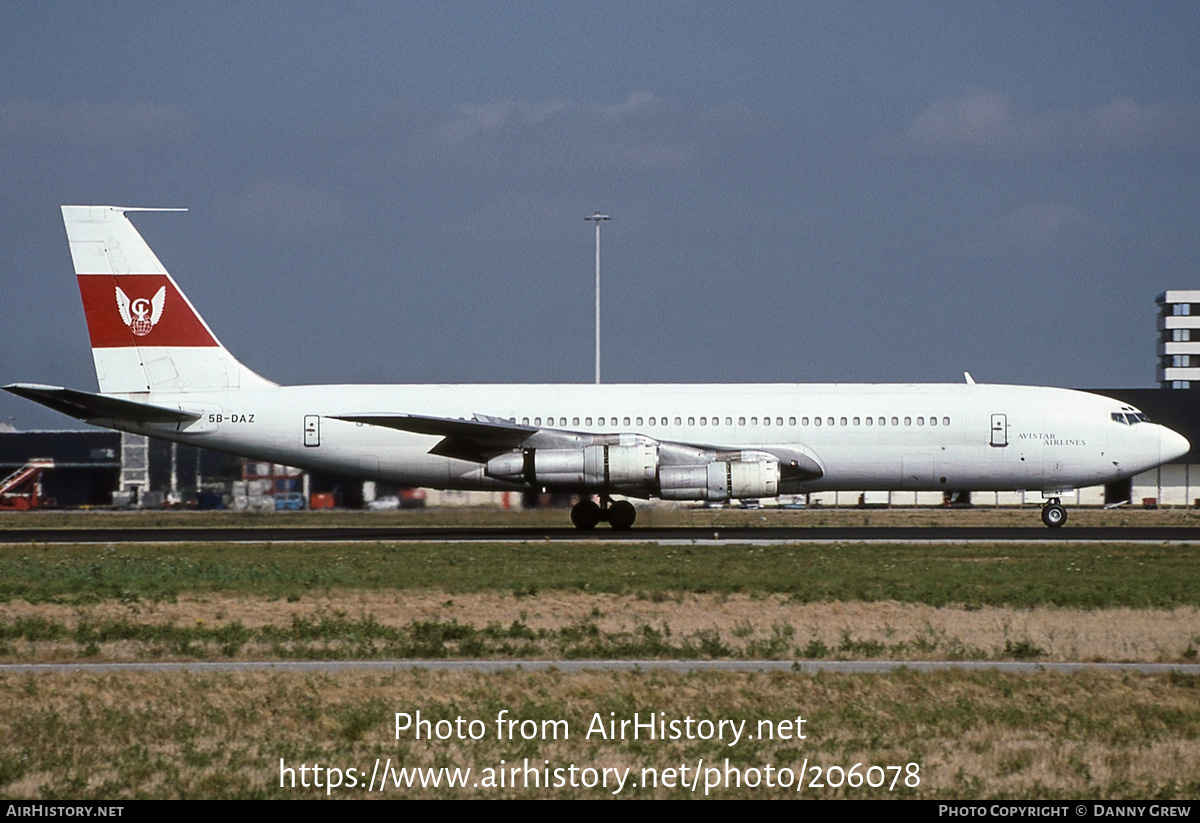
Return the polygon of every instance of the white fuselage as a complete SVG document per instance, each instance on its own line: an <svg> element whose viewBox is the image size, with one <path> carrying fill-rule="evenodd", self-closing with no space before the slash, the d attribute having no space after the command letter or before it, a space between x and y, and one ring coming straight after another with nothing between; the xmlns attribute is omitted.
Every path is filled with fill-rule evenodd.
<svg viewBox="0 0 1200 823"><path fill-rule="evenodd" d="M546 429L588 433L635 434L658 441L734 449L784 447L811 457L823 471L819 478L800 481L781 491L858 490L1057 490L1096 485L1126 478L1186 453L1188 442L1170 429L1148 422L1117 422L1112 415L1123 408L1119 401L1084 392L1042 387L971 384L863 384L497 385L344 385L273 387L200 393L124 395L130 399L203 413L191 424L108 424L125 429L270 462L432 488L511 489L519 484L486 475L481 463L429 453L443 438L333 418L357 414L401 414L470 420L479 414Z"/></svg>

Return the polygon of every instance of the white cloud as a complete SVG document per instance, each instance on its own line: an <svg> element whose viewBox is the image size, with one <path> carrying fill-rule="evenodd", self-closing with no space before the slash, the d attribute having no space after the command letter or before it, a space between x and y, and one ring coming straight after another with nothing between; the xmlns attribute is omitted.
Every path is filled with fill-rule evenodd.
<svg viewBox="0 0 1200 823"><path fill-rule="evenodd" d="M986 244L1008 250L1029 251L1049 246L1060 238L1079 229L1086 222L1083 213L1074 207L1061 204L1048 203L1023 206L993 221L984 227L982 234Z"/></svg>
<svg viewBox="0 0 1200 823"><path fill-rule="evenodd" d="M1200 145L1200 106L1194 103L1182 104L1154 104L1140 105L1130 99L1116 99L1108 104L1088 112L1083 127L1101 147L1119 148L1143 145Z"/></svg>
<svg viewBox="0 0 1200 823"><path fill-rule="evenodd" d="M480 104L461 104L456 107L454 116L439 126L437 131L441 138L450 144L461 144L474 138L506 129L524 129L533 128L555 121L584 121L600 119L611 121L618 121L639 113L650 111L659 105L659 98L650 92L632 92L626 100L613 105L587 104L556 98L536 102L504 100Z"/></svg>
<svg viewBox="0 0 1200 823"><path fill-rule="evenodd" d="M634 91L614 103L582 102L559 97L536 100L504 100L458 104L451 112L424 118L410 111L390 129L378 156L383 168L404 173L451 169L460 174L471 174L478 169L523 176L549 174L560 178L564 171L642 171L675 168L694 161L701 152L684 135L697 131L688 127L704 120L705 112L669 110L658 96L648 91Z"/></svg>
<svg viewBox="0 0 1200 823"><path fill-rule="evenodd" d="M1023 112L1007 97L989 92L972 92L952 101L935 103L918 114L897 141L904 149L929 154L979 152L1007 155L1085 153L1099 153L1148 147L1181 146L1200 146L1200 105L1193 102L1139 104L1123 97L1090 109L1062 109L1033 114Z"/></svg>
<svg viewBox="0 0 1200 823"><path fill-rule="evenodd" d="M191 118L187 113L177 108L150 103L103 103L71 102L54 105L23 99L10 99L0 103L0 138L7 142L15 141L40 143L46 141L69 144L95 144L107 146L125 144L139 145L172 142L188 137L192 132Z"/></svg>
<svg viewBox="0 0 1200 823"><path fill-rule="evenodd" d="M988 145L1012 139L1016 118L1010 103L1000 96L986 93L974 93L951 102L934 104L923 111L916 117L904 135L909 145L934 149L943 147L966 148Z"/></svg>
<svg viewBox="0 0 1200 823"><path fill-rule="evenodd" d="M691 167L717 151L724 153L762 131L766 120L762 113L745 107L710 108L673 104L648 91L632 91L613 103L582 102L561 97L538 100L504 100L459 104L449 111L426 114L409 109L396 113L381 109L377 133L380 145L376 156L380 167L390 173L426 175L451 170L456 174L495 173L528 179L542 174L560 180L571 174L668 172Z"/></svg>
<svg viewBox="0 0 1200 823"><path fill-rule="evenodd" d="M263 179L235 196L217 204L225 223L238 229L268 236L307 239L326 239L337 232L346 222L346 209L341 197L289 181Z"/></svg>
<svg viewBox="0 0 1200 823"><path fill-rule="evenodd" d="M460 144L478 136L494 132L507 126L525 127L539 125L559 115L578 109L578 105L556 98L539 103L517 101L498 101L482 104L461 104L457 106L455 115L439 127L438 131L444 140L453 144Z"/></svg>
<svg viewBox="0 0 1200 823"><path fill-rule="evenodd" d="M649 92L632 92L624 102L613 105L593 107L595 112L606 119L613 120L621 119L641 113L651 111L659 107L661 102L657 96Z"/></svg>

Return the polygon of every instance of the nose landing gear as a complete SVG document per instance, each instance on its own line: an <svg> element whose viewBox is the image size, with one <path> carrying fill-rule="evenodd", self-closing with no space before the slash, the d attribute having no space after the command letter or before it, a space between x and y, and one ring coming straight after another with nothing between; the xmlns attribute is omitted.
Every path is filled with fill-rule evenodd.
<svg viewBox="0 0 1200 823"><path fill-rule="evenodd" d="M580 500L571 508L571 519L574 526L581 530L592 530L602 521L607 521L614 530L622 531L630 529L636 520L636 509L630 502L622 500L613 501L606 495L600 495L600 505L589 497Z"/></svg>
<svg viewBox="0 0 1200 823"><path fill-rule="evenodd" d="M1063 526L1067 520L1068 516L1067 511L1061 504L1059 498L1050 498L1042 508L1041 517L1045 525L1050 528L1058 528Z"/></svg>

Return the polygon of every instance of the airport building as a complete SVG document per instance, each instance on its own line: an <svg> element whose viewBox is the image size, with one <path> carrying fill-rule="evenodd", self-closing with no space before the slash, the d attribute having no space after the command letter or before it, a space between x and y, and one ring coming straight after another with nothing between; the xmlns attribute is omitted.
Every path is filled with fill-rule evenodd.
<svg viewBox="0 0 1200 823"><path fill-rule="evenodd" d="M1159 308L1157 329L1158 333L1157 353L1158 357L1157 379L1161 388L1178 389L1190 389L1194 381L1200 381L1200 290L1168 290L1159 295L1156 300Z"/></svg>
<svg viewBox="0 0 1200 823"><path fill-rule="evenodd" d="M33 508L53 506L71 508L111 505L114 491L118 488L122 470L121 437L120 433L93 429L86 431L0 431L0 478L7 493L0 500L0 508Z"/></svg>
<svg viewBox="0 0 1200 823"><path fill-rule="evenodd" d="M336 476L305 472L289 467L246 460L217 452L124 433L95 429L76 431L19 431L0 429L0 510L38 508L176 507L181 508L259 510L348 507L357 509L363 505L363 483Z"/></svg>

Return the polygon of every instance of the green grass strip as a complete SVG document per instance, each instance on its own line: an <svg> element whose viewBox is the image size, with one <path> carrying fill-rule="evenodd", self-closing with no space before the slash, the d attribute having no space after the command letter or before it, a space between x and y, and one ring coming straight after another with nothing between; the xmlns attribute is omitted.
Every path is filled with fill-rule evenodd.
<svg viewBox="0 0 1200 823"><path fill-rule="evenodd" d="M1070 544L863 545L859 544L687 547L627 544L206 544L82 546L30 545L5 547L0 555L0 601L90 603L106 601L170 600L186 593L222 592L295 599L310 593L343 590L434 589L454 593L494 591L532 596L550 590L656 595L676 592L783 593L800 602L843 601L890 601L944 605L1031 607L1045 605L1084 609L1115 607L1162 608L1200 604L1200 556L1193 546Z"/></svg>

